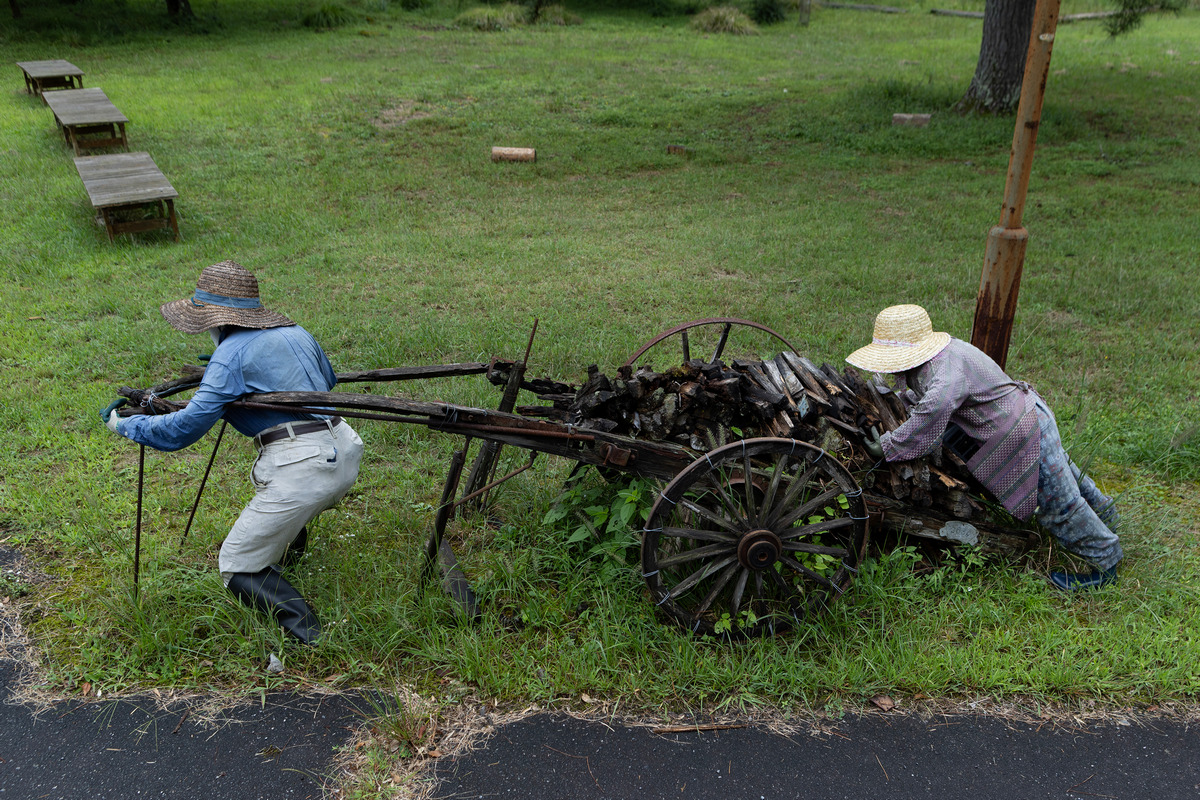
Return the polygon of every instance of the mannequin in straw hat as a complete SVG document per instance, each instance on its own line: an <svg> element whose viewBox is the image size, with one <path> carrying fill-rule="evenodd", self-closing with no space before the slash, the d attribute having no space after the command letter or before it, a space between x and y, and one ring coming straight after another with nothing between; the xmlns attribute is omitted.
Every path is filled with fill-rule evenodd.
<svg viewBox="0 0 1200 800"><path fill-rule="evenodd" d="M329 391L337 381L330 362L312 335L286 317L261 306L256 276L234 261L225 261L203 269L193 296L160 306L161 315L176 329L189 334L209 332L216 348L205 370L202 382L183 410L159 416L118 417L114 404L101 413L107 426L117 434L160 450L175 451L198 441L220 418L254 441L259 453L250 475L257 491L233 526L220 548L219 569L226 585L242 603L273 615L289 634L309 645L320 635L320 623L308 604L282 575L280 565L303 550L309 521L341 499L357 479L363 446L357 434L339 417L228 407L231 402L248 394L281 391Z"/></svg>
<svg viewBox="0 0 1200 800"><path fill-rule="evenodd" d="M970 344L933 330L927 311L913 304L886 307L875 319L873 342L845 358L852 365L871 372L897 374L897 390L909 406L909 419L894 431L873 435L866 445L876 457L896 462L926 456L942 445L949 429L959 439L971 473L1015 516L1024 521L1034 516L1070 552L1093 564L1091 573L1051 572L1050 579L1058 587L1068 591L1096 587L1115 581L1122 550L1114 531L1119 517L1113 500L1099 491L1091 479L1082 474L1063 449L1053 413L1029 384L1011 379L990 357Z"/></svg>

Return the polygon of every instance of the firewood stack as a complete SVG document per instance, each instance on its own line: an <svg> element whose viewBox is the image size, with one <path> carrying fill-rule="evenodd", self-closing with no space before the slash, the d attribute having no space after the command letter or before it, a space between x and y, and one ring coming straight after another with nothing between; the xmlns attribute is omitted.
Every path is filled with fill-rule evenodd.
<svg viewBox="0 0 1200 800"><path fill-rule="evenodd" d="M987 520L996 510L980 499L985 496L960 459L944 447L927 458L901 463L878 463L862 446L866 434L873 425L881 431L893 430L907 418L906 407L890 388L865 379L851 367L839 372L828 364L819 367L803 357L786 351L769 360L706 363L698 358L659 373L649 366L619 368L615 377L608 377L592 365L586 382L572 393L568 385L556 384L538 397L552 405L519 407L520 413L653 441L669 441L704 452L738 439L762 436L788 437L811 443L839 457L858 478L876 515L889 527L918 536L981 544L989 551L1021 552L1029 546L1029 531L1010 531L1020 524L1010 518L997 525Z"/></svg>

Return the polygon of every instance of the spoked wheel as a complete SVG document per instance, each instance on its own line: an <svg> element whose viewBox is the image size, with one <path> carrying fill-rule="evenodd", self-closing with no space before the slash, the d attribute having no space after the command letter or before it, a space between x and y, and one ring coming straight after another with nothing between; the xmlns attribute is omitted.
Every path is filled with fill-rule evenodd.
<svg viewBox="0 0 1200 800"><path fill-rule="evenodd" d="M649 351L663 362L660 367L673 366L697 358L711 364L725 357L727 352L740 356L749 355L745 348L757 345L760 350L767 342L776 352L781 345L791 352L799 352L782 335L761 324L742 319L721 317L696 320L678 325L661 333L646 343L625 362L625 366L638 366ZM756 354L765 357L766 352Z"/></svg>
<svg viewBox="0 0 1200 800"><path fill-rule="evenodd" d="M784 631L812 617L849 586L865 551L868 536L867 515L861 489L845 467L819 448L788 438L758 438L736 442L713 450L684 469L663 489L647 520L642 543L643 572L654 601L683 627L698 633L753 636Z"/></svg>

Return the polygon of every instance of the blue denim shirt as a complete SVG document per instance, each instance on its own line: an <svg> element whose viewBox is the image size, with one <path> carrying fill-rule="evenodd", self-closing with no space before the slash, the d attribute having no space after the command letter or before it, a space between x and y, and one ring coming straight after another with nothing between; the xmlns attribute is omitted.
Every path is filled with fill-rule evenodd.
<svg viewBox="0 0 1200 800"><path fill-rule="evenodd" d="M212 355L200 385L184 409L160 416L136 416L123 419L118 428L121 435L159 450L172 451L181 449L197 441L223 416L240 433L252 437L266 429L285 422L318 418L312 415L253 409L227 408L227 404L248 394L282 391L330 391L336 383L336 376L326 355L310 333L296 325L266 329L229 328Z"/></svg>

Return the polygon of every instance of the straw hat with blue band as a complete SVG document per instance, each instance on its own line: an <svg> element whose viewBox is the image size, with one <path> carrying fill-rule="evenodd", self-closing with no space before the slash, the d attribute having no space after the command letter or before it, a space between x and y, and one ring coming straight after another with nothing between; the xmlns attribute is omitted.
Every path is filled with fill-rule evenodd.
<svg viewBox="0 0 1200 800"><path fill-rule="evenodd" d="M198 281L195 293L191 297L161 305L160 311L171 326L185 333L200 333L213 328L226 325L258 329L291 326L295 323L283 315L265 308L260 303L257 278L235 261L224 261L205 268Z"/></svg>
<svg viewBox="0 0 1200 800"><path fill-rule="evenodd" d="M950 334L943 332L934 332L927 312L921 306L908 304L889 307L880 312L875 321L872 343L851 353L845 360L852 365L871 372L896 373L912 369L930 360L944 349L950 342Z"/></svg>

